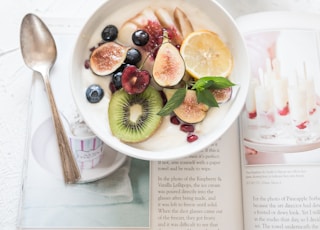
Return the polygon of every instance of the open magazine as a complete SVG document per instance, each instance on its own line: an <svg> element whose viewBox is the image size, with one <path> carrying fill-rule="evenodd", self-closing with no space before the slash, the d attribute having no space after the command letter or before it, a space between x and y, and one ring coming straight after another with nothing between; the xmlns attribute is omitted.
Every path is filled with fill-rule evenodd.
<svg viewBox="0 0 320 230"><path fill-rule="evenodd" d="M90 164L84 161L82 171L82 183L71 185L64 184L59 166L58 151L55 140L54 131L50 117L50 110L40 77L35 74L33 84L29 133L25 159L24 182L21 201L21 209L18 227L22 229L77 229L81 228L96 229L217 229L239 230L280 229L320 229L320 188L318 184L320 172L320 83L320 39L320 24L316 25L320 18L316 16L281 12L251 15L239 18L238 22L246 40L251 64L251 85L247 101L239 118L220 139L202 151L187 158L169 161L150 162L131 158L113 150L102 143L97 142L100 148L92 149L90 157L101 149L100 159L96 162L89 157ZM67 128L73 129L71 123L81 122L71 96L68 79L68 59L75 40L75 34L54 31L55 26L54 21L48 25L53 31L57 44L58 50L62 50L51 75L52 85L58 107Z"/></svg>
<svg viewBox="0 0 320 230"><path fill-rule="evenodd" d="M251 67L251 85L244 110L239 118L241 135L243 203L244 217L244 229L320 229L320 201L318 181L320 157L320 128L319 124L320 74L320 48L318 16L298 13L273 12L246 16L239 18L238 22L244 34L247 43Z"/></svg>

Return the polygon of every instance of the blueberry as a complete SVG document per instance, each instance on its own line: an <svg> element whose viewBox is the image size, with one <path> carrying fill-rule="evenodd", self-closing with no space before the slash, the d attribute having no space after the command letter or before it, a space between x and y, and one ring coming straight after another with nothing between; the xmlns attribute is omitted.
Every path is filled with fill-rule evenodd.
<svg viewBox="0 0 320 230"><path fill-rule="evenodd" d="M118 30L116 26L112 25L107 25L103 30L101 34L101 36L104 41L113 41L117 38L118 34Z"/></svg>
<svg viewBox="0 0 320 230"><path fill-rule="evenodd" d="M118 72L122 72L127 66L130 66L130 64L124 63L122 64L121 65L118 69L117 68L114 72L114 73Z"/></svg>
<svg viewBox="0 0 320 230"><path fill-rule="evenodd" d="M96 103L100 101L103 97L104 96L104 92L103 90L99 85L93 84L94 85L90 85L87 89L86 92L86 96L87 100L91 103Z"/></svg>
<svg viewBox="0 0 320 230"><path fill-rule="evenodd" d="M118 71L120 72L115 72L112 76L112 82L117 90L121 88L122 88L121 77L122 79L122 71Z"/></svg>
<svg viewBox="0 0 320 230"><path fill-rule="evenodd" d="M141 55L140 51L134 48L130 48L132 49L129 49L126 56L125 63L129 64L134 65L141 61Z"/></svg>
<svg viewBox="0 0 320 230"><path fill-rule="evenodd" d="M132 40L135 45L139 46L143 46L147 44L149 40L149 35L146 31L142 30L139 30L135 31L132 35Z"/></svg>

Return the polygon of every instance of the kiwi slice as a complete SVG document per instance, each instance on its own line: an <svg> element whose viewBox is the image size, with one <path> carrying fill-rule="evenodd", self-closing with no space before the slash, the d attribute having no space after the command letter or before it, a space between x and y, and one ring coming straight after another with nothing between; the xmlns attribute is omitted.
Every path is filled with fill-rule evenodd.
<svg viewBox="0 0 320 230"><path fill-rule="evenodd" d="M144 92L137 94L128 94L125 90L121 89L115 92L112 96L109 105L108 111L109 123L112 134L124 142L133 143L141 142L145 140L151 136L156 130L159 126L163 118L157 114L163 106L163 101L160 93L151 86L148 86Z"/></svg>

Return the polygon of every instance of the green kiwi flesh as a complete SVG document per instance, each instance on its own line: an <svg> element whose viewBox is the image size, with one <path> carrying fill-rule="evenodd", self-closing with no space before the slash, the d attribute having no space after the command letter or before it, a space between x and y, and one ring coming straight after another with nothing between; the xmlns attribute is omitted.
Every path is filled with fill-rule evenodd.
<svg viewBox="0 0 320 230"><path fill-rule="evenodd" d="M145 91L139 94L129 94L123 89L118 90L113 94L109 103L108 113L109 123L112 134L124 142L133 143L141 142L149 138L156 130L159 126L163 118L157 114L163 106L163 101L160 93L151 86L148 86Z"/></svg>

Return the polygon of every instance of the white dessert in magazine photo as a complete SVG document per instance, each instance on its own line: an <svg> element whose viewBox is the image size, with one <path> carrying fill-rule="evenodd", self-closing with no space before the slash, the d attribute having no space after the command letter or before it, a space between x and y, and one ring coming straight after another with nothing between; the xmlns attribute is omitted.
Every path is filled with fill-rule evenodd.
<svg viewBox="0 0 320 230"><path fill-rule="evenodd" d="M1 158L0 163L0 229L9 230L72 229L88 229L213 230L320 229L320 189L318 185L320 169L320 5L317 1L235 0L90 0L39 0L13 1L5 0L0 5L3 34L0 38L0 99L3 109L0 115Z"/></svg>
<svg viewBox="0 0 320 230"><path fill-rule="evenodd" d="M251 159L251 153L264 152L263 154L268 154L270 148L274 149L270 154L274 151L278 152L283 150L276 149L280 146L296 147L294 152L301 151L300 145L305 151L316 150L320 141L319 111L320 101L319 77L320 75L318 62L319 58L319 33L311 31L282 29L284 30L265 31L248 35L247 40L249 47L249 56L251 55L252 70L251 87L242 118L247 151L250 151L247 156ZM253 147L260 144L262 148L258 150ZM270 146L263 149L262 145ZM264 50L264 52L257 52L257 50ZM263 42L255 42L258 40L263 40ZM277 163L285 163L285 161L280 161Z"/></svg>

